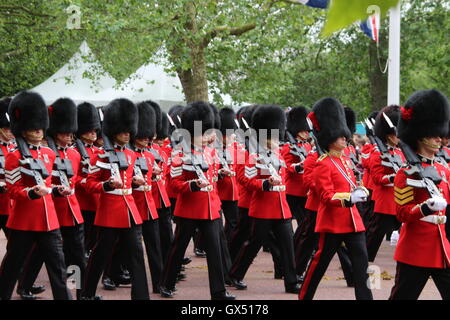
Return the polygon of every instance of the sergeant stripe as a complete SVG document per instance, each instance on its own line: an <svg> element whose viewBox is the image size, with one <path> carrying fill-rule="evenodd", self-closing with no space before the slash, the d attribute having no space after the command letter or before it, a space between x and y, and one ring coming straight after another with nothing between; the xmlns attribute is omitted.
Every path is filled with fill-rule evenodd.
<svg viewBox="0 0 450 320"><path fill-rule="evenodd" d="M394 193L395 197L396 198L400 200L404 200L406 198L410 197L414 195L414 193L415 192L411 191L409 192L408 192L404 194L400 194L396 192Z"/></svg>
<svg viewBox="0 0 450 320"><path fill-rule="evenodd" d="M403 200L397 198L396 196L395 201L398 205L403 205L413 200L415 198L412 196L410 197L409 197Z"/></svg>

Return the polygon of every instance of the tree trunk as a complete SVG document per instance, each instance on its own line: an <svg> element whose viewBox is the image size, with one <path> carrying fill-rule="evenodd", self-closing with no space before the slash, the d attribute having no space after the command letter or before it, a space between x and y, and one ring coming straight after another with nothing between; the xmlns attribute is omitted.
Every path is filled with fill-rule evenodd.
<svg viewBox="0 0 450 320"><path fill-rule="evenodd" d="M374 111L379 110L387 105L387 71L384 75L381 71L378 63L377 52L377 47L375 42L371 42L369 46L370 64L369 78L370 84L370 93L371 109ZM384 68L386 63L386 59L380 58L381 68ZM382 51L381 48L381 41L380 44L380 55Z"/></svg>
<svg viewBox="0 0 450 320"><path fill-rule="evenodd" d="M187 70L178 70L178 75L184 91L185 98L187 102L204 101L208 102L208 89L207 76L205 55L204 48L201 47L201 45L197 45L191 48L191 55L192 67Z"/></svg>

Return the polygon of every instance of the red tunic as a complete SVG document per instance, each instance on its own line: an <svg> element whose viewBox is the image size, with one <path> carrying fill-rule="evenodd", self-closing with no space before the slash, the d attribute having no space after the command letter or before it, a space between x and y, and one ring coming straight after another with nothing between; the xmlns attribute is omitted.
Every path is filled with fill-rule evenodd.
<svg viewBox="0 0 450 320"><path fill-rule="evenodd" d="M238 185L236 177L236 158L238 145L235 141L234 143L228 144L224 153L229 155L229 159L228 166L231 171L235 174L231 176L225 176L219 179L217 183L217 187L219 195L219 198L223 201L237 201L239 198L239 192ZM219 164L219 170L223 166ZM227 159L224 160L227 161Z"/></svg>
<svg viewBox="0 0 450 320"><path fill-rule="evenodd" d="M309 153L304 163L304 167L303 182L308 191L307 196L307 200L305 206L306 209L316 212L318 211L319 203L319 197L316 190L315 186L314 175L314 170L318 157L317 151Z"/></svg>
<svg viewBox="0 0 450 320"><path fill-rule="evenodd" d="M352 188L350 184L333 163L330 156L334 161L346 174L353 182L356 186L355 178L353 172L350 168L349 160L344 156L338 157L326 154L320 157L317 162L314 172L314 178L315 184L320 200L318 211L315 232L340 233L360 232L365 230L361 217L355 205L349 207L345 207L344 200L350 200L350 195Z"/></svg>
<svg viewBox="0 0 450 320"><path fill-rule="evenodd" d="M373 189L372 198L375 202L374 212L393 215L396 215L396 206L394 196L394 184L389 180L389 176L395 173L393 169L382 165L381 153L377 149L372 152L369 160L370 162L370 170L373 183ZM395 155L393 154L399 155L403 162L405 160L402 152L398 147L393 150L389 150L390 154Z"/></svg>
<svg viewBox="0 0 450 320"><path fill-rule="evenodd" d="M263 188L264 181L270 178L271 174L265 169L257 167L258 159L257 155L251 154L243 170L238 170L238 180L242 187L253 192L250 203L249 212L249 216L252 217L262 219L288 219L292 217L290 209L286 199L285 182L286 172L286 168L281 165L278 171L278 173L282 179L282 183L275 191L265 191ZM279 153L279 149L275 153L281 164L284 165L284 161Z"/></svg>
<svg viewBox="0 0 450 320"><path fill-rule="evenodd" d="M196 191L191 189L191 181L199 179L192 165L185 159L183 159L184 155L180 152L172 159L169 184L173 191L178 194L177 199L177 204L175 208L174 215L179 217L193 219L201 219L214 220L220 218L220 209L221 203L217 192L214 188L215 181L217 178L214 174L214 160L211 156L211 151L206 149L202 151L191 150L193 153L198 155L201 154L208 167L204 174L209 183L211 188Z"/></svg>
<svg viewBox="0 0 450 320"><path fill-rule="evenodd" d="M152 182L152 191L155 204L157 209L159 209L162 207L162 203L164 203L165 207L170 207L170 202L169 197L167 193L166 186L166 180L170 171L169 166L169 157L158 145L153 143L150 146L151 149L156 150L161 157L162 161L157 164L162 171L160 175L154 178Z"/></svg>
<svg viewBox="0 0 450 320"><path fill-rule="evenodd" d="M75 186L80 179L80 178L77 174L79 170L81 159L81 157L77 151L70 147L63 150L59 149L59 156L63 159L70 159L73 167L74 176L69 179L70 188L72 189L74 193L66 197L53 197L55 207L60 225L68 227L83 223L84 221L81 213L79 204L75 194ZM55 185L61 185L60 181L58 177L53 177L51 182Z"/></svg>
<svg viewBox="0 0 450 320"><path fill-rule="evenodd" d="M244 147L244 146L238 143L236 154L237 155L236 162L236 177L244 175L246 162L248 161L249 155L248 151ZM238 203L238 207L249 209L251 200L254 191L247 188L237 179L238 185L238 190L239 196Z"/></svg>
<svg viewBox="0 0 450 320"><path fill-rule="evenodd" d="M142 224L142 220L136 205L132 194L130 190L132 187L132 178L134 174L134 165L136 156L134 151L124 148L114 150L124 152L129 165L126 170L120 170L120 176L124 185L122 189L117 189L113 191L105 191L102 184L112 176L109 169L101 169L98 162L103 162L107 163L107 158L100 158L104 153L103 149L95 156L95 165L91 167L91 172L86 181L86 188L88 192L96 193L100 193L99 202L94 223L94 225L105 227L120 228L131 228L130 214L136 224Z"/></svg>
<svg viewBox="0 0 450 320"><path fill-rule="evenodd" d="M85 144L85 148L90 158L90 163L85 165L80 165L79 168L78 175L80 179L76 186L76 196L78 200L81 210L86 211L96 211L98 203L99 198L99 194L87 192L86 187L86 179L89 173L85 170L90 170L90 166L95 165L95 157L99 150L96 146Z"/></svg>
<svg viewBox="0 0 450 320"><path fill-rule="evenodd" d="M12 205L9 192L5 191L7 192L1 193L0 194L0 215L8 215L10 214ZM8 154L15 147L13 144L7 143L0 143L0 147L4 157L5 162ZM6 188L5 174L0 175L0 182L5 183L4 187Z"/></svg>
<svg viewBox="0 0 450 320"><path fill-rule="evenodd" d="M413 176L408 176L405 172L406 168L401 168L394 179L397 219L403 223L400 234L400 237L395 251L394 258L397 261L419 267L440 268L450 268L450 244L446 236L445 228L445 224L434 224L419 220L424 217L421 210L420 204L427 200L430 196L426 189L413 187L407 185L407 178L418 179ZM442 165L434 162L434 166L440 174L445 171ZM437 186L442 190L448 186L445 179ZM444 216L446 212L442 211L440 212L435 212L434 215ZM431 164L422 163L424 168Z"/></svg>
<svg viewBox="0 0 450 320"><path fill-rule="evenodd" d="M145 185L133 190L133 195L135 202L140 214L143 221L152 220L158 219L158 214L157 209L154 202L152 190L152 173L154 161L154 156L147 150L143 151L136 151L136 157L140 157L145 158L147 166L149 170L147 173L143 173L145 182Z"/></svg>
<svg viewBox="0 0 450 320"><path fill-rule="evenodd" d="M51 231L59 228L59 223L51 193L37 199L31 200L28 195L28 191L37 184L33 178L20 172L21 165L18 160L22 158L18 149L14 149L6 156L5 169L7 187L13 203L12 210L7 223L7 227L11 229L27 231ZM55 158L55 153L49 148L32 146L29 151L34 159L41 159L50 175L44 180L47 187L51 188L51 178L52 169Z"/></svg>
<svg viewBox="0 0 450 320"><path fill-rule="evenodd" d="M363 146L363 147L361 151L361 164L364 169L363 175L363 179L362 180L365 187L370 190L373 190L373 182L371 177L370 168L370 154L374 151L375 147L375 146L369 143L368 143Z"/></svg>
<svg viewBox="0 0 450 320"><path fill-rule="evenodd" d="M286 181L286 194L299 197L306 197L308 189L303 182L304 176L303 169L301 172L297 172L294 166L295 165L300 163L300 158L292 153L291 154L292 149L290 144L285 144L283 147L281 152L286 163L287 168ZM304 148L307 152L311 151L311 146L308 142L301 143L300 141L297 145Z"/></svg>

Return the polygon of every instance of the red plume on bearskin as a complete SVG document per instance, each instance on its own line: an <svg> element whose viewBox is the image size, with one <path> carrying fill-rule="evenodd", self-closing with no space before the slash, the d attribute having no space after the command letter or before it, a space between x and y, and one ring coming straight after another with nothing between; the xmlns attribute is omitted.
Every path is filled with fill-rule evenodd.
<svg viewBox="0 0 450 320"><path fill-rule="evenodd" d="M320 127L316 117L314 113L315 112L310 112L307 117L308 118L310 119L313 125L314 130L319 131L320 131Z"/></svg>
<svg viewBox="0 0 450 320"><path fill-rule="evenodd" d="M408 121L412 119L413 115L413 110L412 108L408 108L402 107L400 108L401 112L401 116L404 121Z"/></svg>

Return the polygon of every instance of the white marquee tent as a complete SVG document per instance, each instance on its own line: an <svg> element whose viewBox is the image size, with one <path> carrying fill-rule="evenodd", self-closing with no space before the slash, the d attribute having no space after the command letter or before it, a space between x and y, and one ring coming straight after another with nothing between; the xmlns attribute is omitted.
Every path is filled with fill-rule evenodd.
<svg viewBox="0 0 450 320"><path fill-rule="evenodd" d="M84 41L69 62L48 79L39 85L32 89L42 95L47 103L50 104L60 97L68 97L72 99L77 103L87 101L97 106L101 106L116 98L126 98L136 102L147 100L153 100L159 103L163 109L167 110L172 106L176 104L183 103L184 99L181 84L178 78L167 73L161 65L150 63L144 65L122 82L119 85L109 74L104 71L85 41ZM102 71L102 75L94 81L84 76L84 72L93 71L93 67ZM222 95L225 104L230 105L235 105L229 95ZM88 62L83 59L83 56L89 56Z"/></svg>

